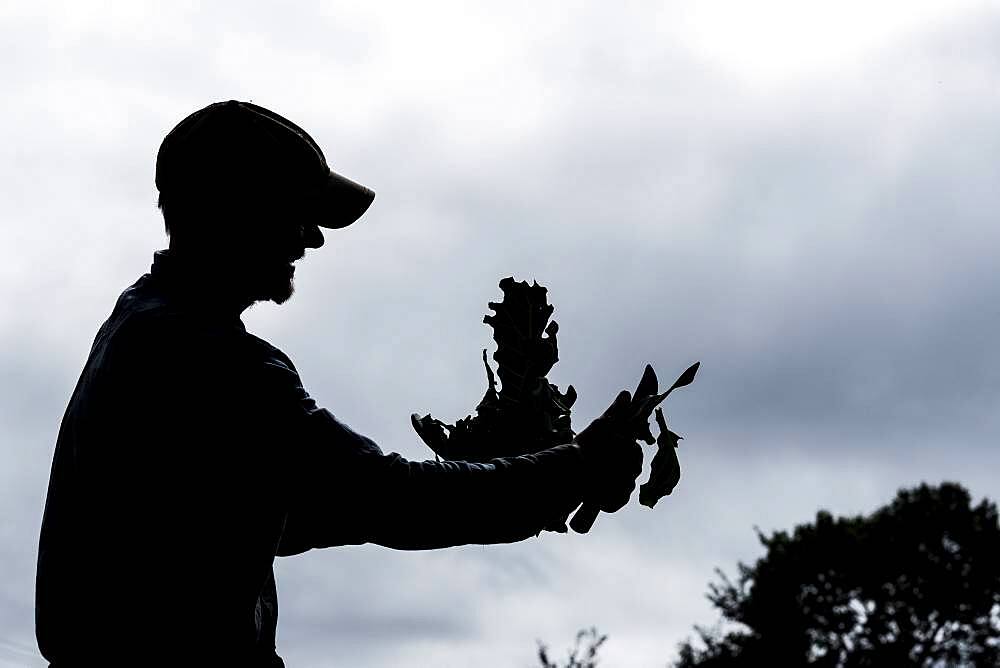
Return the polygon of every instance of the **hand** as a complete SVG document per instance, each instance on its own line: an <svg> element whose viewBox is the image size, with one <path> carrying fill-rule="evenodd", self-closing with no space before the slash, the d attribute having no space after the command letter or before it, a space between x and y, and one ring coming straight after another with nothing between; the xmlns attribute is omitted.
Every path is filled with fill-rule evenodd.
<svg viewBox="0 0 1000 668"><path fill-rule="evenodd" d="M601 509L613 512L619 509L628 501L641 468L642 452L636 441L640 439L649 444L661 442L659 461L654 459L657 479L644 495L640 492L640 500L645 503L661 489L671 490L679 478L679 464L675 466L676 454L671 447L663 448L663 444L675 445L678 437L667 429L661 410L657 410L657 421L661 428L660 439L654 439L649 428L648 420L651 413L673 390L691 384L701 363L697 362L691 366L663 393L658 393L658 381L652 367L647 364L633 397L626 391L621 392L606 412L576 437L586 455L592 452L590 469L596 477L585 493L583 504L571 520L570 526L579 533L588 533ZM604 468L594 471L594 464ZM594 444L584 447L586 441L590 441Z"/></svg>
<svg viewBox="0 0 1000 668"><path fill-rule="evenodd" d="M586 466L586 486L584 494L584 507L611 513L625 506L636 486L636 480L642 469L643 452L636 439L635 433L633 403L630 393L626 390L621 392L607 410L576 436L575 441L580 447Z"/></svg>
<svg viewBox="0 0 1000 668"><path fill-rule="evenodd" d="M609 508L610 513L621 508L628 500L635 485L635 479L641 471L642 452L635 440L641 439L648 443L654 442L649 430L648 418L653 408L670 393L657 394L658 382L652 367L647 364L633 397L626 391L621 392L606 412L576 438L578 443L581 435L586 441L590 436L595 442L618 443L618 461L622 463L616 472L607 471L598 473L610 474L610 486L602 487L601 483L591 486L598 491L592 494L593 502L585 498L583 505L570 521L570 526L579 533L588 533L601 509ZM626 491L624 484L620 489L615 489L616 481L627 480L627 475L631 475L631 482ZM628 471L624 477L620 471Z"/></svg>

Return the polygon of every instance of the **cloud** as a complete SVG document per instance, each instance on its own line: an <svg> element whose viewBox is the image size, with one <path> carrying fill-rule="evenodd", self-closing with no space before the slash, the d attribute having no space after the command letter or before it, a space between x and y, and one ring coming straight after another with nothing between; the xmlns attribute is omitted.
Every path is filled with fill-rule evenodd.
<svg viewBox="0 0 1000 668"><path fill-rule="evenodd" d="M278 562L281 619L279 649L292 665L530 665L537 637L559 651L580 627L597 624L612 637L604 653L613 666L662 664L693 623L714 619L702 595L713 570L759 554L751 527L780 528L809 519L820 505L844 513L868 511L891 498L897 486L951 478L995 499L996 388L1000 386L995 229L999 95L992 81L997 59L993 14L926 4L856 23L850 2L831 34L851 39L812 45L827 17L788 18L768 45L762 22L780 3L741 19L711 2L694 9L587 6L573 12L513 4L501 12L465 3L354 7L305 5L277 13L263 5L154 8L137 3L96 13L88 3L6 6L0 43L8 100L0 130L5 153L0 295L7 307L0 331L0 466L5 517L1 552L12 583L0 604L4 642L31 648L33 555L54 433L93 337L118 293L148 268L152 251L164 245L151 177L159 139L183 116L210 101L236 96L272 106L310 130L337 169L376 188L376 204L357 226L333 233L297 270L297 294L285 307L256 306L244 316L248 327L291 354L313 396L358 430L412 459L430 456L408 425L414 410L450 420L469 414L486 386L479 354L493 343L481 320L504 275L547 285L560 329L560 360L551 378L578 387L577 428L599 412L651 362L666 383L697 358L704 363L696 384L670 398L670 422L682 435L682 486L653 511L632 506L584 537L551 535L514 546L474 547L414 554L360 547L321 551ZM746 20L745 43L728 39Z"/></svg>

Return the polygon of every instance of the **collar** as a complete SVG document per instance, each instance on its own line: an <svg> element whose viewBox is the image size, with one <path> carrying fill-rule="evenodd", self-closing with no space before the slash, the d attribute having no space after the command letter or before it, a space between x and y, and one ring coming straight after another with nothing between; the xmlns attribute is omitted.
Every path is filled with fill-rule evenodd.
<svg viewBox="0 0 1000 668"><path fill-rule="evenodd" d="M240 315L243 309L238 306L232 306L222 299L218 289L214 288L208 281L191 276L182 270L176 258L169 249L163 249L154 252L150 271L148 275L154 284L170 302L184 310L197 312L200 317L226 322L246 331Z"/></svg>

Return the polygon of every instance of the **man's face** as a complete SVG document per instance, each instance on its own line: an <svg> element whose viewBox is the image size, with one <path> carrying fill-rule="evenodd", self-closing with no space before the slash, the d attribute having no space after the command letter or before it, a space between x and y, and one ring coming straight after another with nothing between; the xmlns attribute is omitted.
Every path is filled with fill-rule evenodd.
<svg viewBox="0 0 1000 668"><path fill-rule="evenodd" d="M281 304L288 300L294 292L293 280L295 268L293 263L303 257L307 248L320 248L324 242L323 235L314 221L314 215L303 206L277 204L261 206L258 211L253 213L244 254L244 272L251 298L259 301L268 300Z"/></svg>

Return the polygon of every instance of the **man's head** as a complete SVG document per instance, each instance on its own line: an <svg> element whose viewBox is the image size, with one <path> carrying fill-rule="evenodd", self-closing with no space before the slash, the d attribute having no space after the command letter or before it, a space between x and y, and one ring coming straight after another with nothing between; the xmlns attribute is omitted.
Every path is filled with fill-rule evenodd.
<svg viewBox="0 0 1000 668"><path fill-rule="evenodd" d="M319 146L300 126L258 105L231 100L212 104L186 117L166 136L157 155L156 184L160 193L158 201L173 250L187 261L220 270L252 300L286 301L292 292L292 262L302 256L306 248L317 248L324 243L319 227L342 228L354 222L367 210L375 194L370 190L331 171Z"/></svg>

